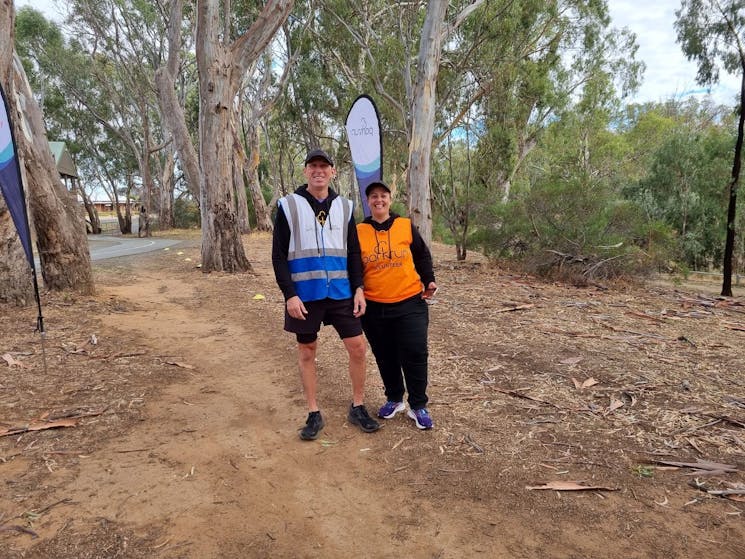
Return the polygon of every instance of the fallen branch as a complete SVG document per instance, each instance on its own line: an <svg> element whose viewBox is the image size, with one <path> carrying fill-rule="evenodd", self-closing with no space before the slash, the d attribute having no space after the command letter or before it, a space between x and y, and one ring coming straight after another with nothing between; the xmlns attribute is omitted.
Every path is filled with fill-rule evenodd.
<svg viewBox="0 0 745 559"><path fill-rule="evenodd" d="M4 429L0 429L0 437L13 435L56 428L69 427L77 426L77 419L87 417L101 415L108 408L104 408L95 410L67 412L62 412L52 415L48 412L44 414L38 420L34 420L23 426L11 427Z"/></svg>
<svg viewBox="0 0 745 559"><path fill-rule="evenodd" d="M670 319L662 318L646 314L646 313L635 311L627 311L626 314L628 315L646 319L654 321L660 323L665 323Z"/></svg>
<svg viewBox="0 0 745 559"><path fill-rule="evenodd" d="M567 491L579 491L594 490L615 491L619 490L616 488L601 486L590 486L582 485L582 482L566 481L554 481L548 482L542 485L532 486L526 486L526 490L544 490Z"/></svg>
<svg viewBox="0 0 745 559"><path fill-rule="evenodd" d="M29 529L19 525L0 525L0 531L16 531L30 535L35 539L39 537L37 533Z"/></svg>
<svg viewBox="0 0 745 559"><path fill-rule="evenodd" d="M704 412L700 410L693 408L688 408L681 410L681 413L685 413L691 415L698 415L711 418L716 421L714 423L721 421L740 428L745 428L745 421L734 418L730 416L717 414L709 412Z"/></svg>
<svg viewBox="0 0 745 559"><path fill-rule="evenodd" d="M745 489L732 489L728 490L708 490L706 491L708 494L721 496L736 495L745 495Z"/></svg>
<svg viewBox="0 0 745 559"><path fill-rule="evenodd" d="M738 470L736 466L697 459L696 463L690 463L661 460L653 460L654 463L663 465L679 467L680 468L690 468L694 470L691 475L719 475L727 473L737 472Z"/></svg>
<svg viewBox="0 0 745 559"><path fill-rule="evenodd" d="M505 389L500 388L495 386L491 386L492 389L496 391L513 397L525 399L548 405L558 409L562 409L561 407L551 402L536 398L515 390Z"/></svg>
<svg viewBox="0 0 745 559"><path fill-rule="evenodd" d="M509 312L521 310L524 310L532 308L536 305L532 304L522 304L524 305L519 305L511 307L506 308L498 309L494 311L496 313Z"/></svg>
<svg viewBox="0 0 745 559"><path fill-rule="evenodd" d="M28 432L65 427L73 427L77 425L77 421L73 419L63 419L59 420L47 422L45 421L40 421L32 422L24 426L12 427L6 429L0 430L0 437L20 434Z"/></svg>

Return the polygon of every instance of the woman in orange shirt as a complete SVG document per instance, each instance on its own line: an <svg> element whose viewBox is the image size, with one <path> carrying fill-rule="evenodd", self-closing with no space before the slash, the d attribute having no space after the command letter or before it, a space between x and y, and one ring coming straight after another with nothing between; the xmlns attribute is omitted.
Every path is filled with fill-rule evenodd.
<svg viewBox="0 0 745 559"><path fill-rule="evenodd" d="M429 319L427 299L431 299L437 288L433 270L431 253L417 230L408 219L391 212L391 190L384 182L372 182L366 189L367 200L372 215L356 226L362 254L364 293L367 304L367 311L362 317L362 325L378 366L384 384L387 401L378 412L379 417L389 419L406 409L403 400L404 394L408 391L409 416L419 429L432 429L433 423L427 409L428 359L427 335Z"/></svg>

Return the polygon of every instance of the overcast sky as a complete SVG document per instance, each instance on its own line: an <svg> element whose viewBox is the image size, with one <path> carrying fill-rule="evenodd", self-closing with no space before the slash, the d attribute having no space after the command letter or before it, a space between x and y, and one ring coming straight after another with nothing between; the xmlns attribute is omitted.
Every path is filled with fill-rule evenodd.
<svg viewBox="0 0 745 559"><path fill-rule="evenodd" d="M680 8L681 0L657 0L653 2L646 0L607 0L614 26L619 29L626 27L636 34L639 47L637 59L644 61L647 65L642 85L634 100L639 102L650 101L661 101L674 97L679 98L692 95L704 96L707 92L695 83L697 68L695 63L687 61L676 41L676 33L673 26L675 19L675 11ZM734 104L734 100L739 94L740 82L739 77L721 73L719 84L712 87L711 94L716 102L729 105Z"/></svg>
<svg viewBox="0 0 745 559"><path fill-rule="evenodd" d="M696 84L695 79L697 69L695 64L686 60L676 42L676 35L673 26L675 18L674 12L680 7L680 0L607 0L615 28L627 27L636 34L639 47L637 58L644 61L647 66L639 92L632 100L637 102L656 101L663 101L673 97L680 98L693 95L699 97L706 95L706 91ZM720 83L712 88L711 94L716 102L733 106L739 93L739 77L721 74ZM44 12L52 19L59 19L59 10L55 5L54 0L16 0L16 6L30 5Z"/></svg>

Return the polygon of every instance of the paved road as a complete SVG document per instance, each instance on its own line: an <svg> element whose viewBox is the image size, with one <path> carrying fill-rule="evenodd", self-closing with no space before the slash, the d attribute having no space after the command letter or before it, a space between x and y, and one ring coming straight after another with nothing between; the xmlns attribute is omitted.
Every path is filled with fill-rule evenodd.
<svg viewBox="0 0 745 559"><path fill-rule="evenodd" d="M158 238L139 238L115 237L99 235L88 235L89 248L92 261L139 254L163 249L167 247L175 245L182 241L177 240Z"/></svg>

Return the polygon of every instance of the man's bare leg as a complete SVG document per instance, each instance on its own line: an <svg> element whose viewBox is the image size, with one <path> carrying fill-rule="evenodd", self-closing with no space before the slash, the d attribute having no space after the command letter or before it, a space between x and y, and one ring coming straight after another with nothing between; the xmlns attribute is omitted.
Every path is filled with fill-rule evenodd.
<svg viewBox="0 0 745 559"><path fill-rule="evenodd" d="M353 395L353 405L356 406L363 404L364 400L364 389L366 374L366 363L365 359L366 351L366 343L363 335L342 339L349 355L349 373L352 385Z"/></svg>
<svg viewBox="0 0 745 559"><path fill-rule="evenodd" d="M309 412L319 411L317 400L317 380L316 359L317 340L308 344L298 343L298 360L302 384Z"/></svg>

